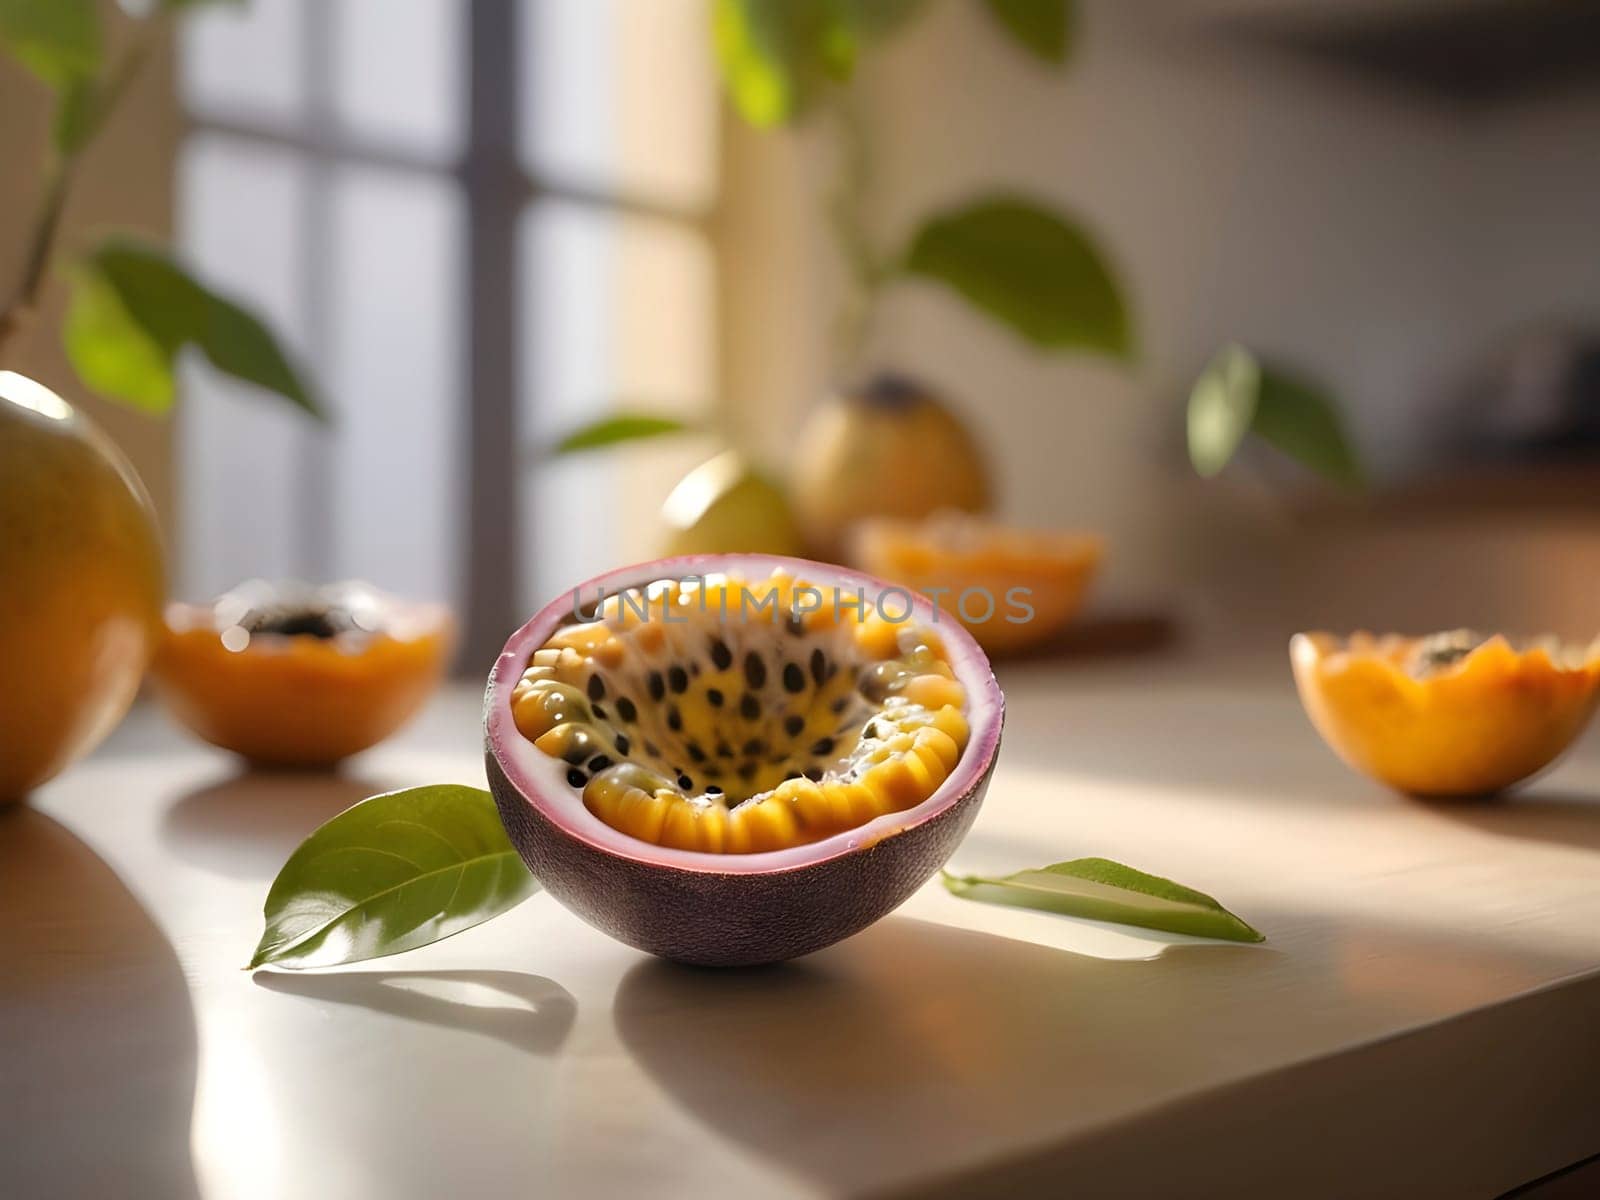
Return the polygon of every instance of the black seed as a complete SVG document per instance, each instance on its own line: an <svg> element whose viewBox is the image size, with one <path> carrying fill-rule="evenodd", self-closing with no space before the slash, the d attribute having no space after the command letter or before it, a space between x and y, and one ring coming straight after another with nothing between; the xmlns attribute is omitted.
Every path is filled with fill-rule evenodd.
<svg viewBox="0 0 1600 1200"><path fill-rule="evenodd" d="M813 649L809 660L810 670L814 681L820 686L826 678L828 673L828 664L821 647Z"/></svg>
<svg viewBox="0 0 1600 1200"><path fill-rule="evenodd" d="M745 742L741 748L743 754L747 756L757 756L766 752L767 748L765 742L758 738L751 738Z"/></svg>
<svg viewBox="0 0 1600 1200"><path fill-rule="evenodd" d="M612 765L612 760L608 757L604 755L598 755L588 763L588 769L592 772L597 773Z"/></svg>
<svg viewBox="0 0 1600 1200"><path fill-rule="evenodd" d="M819 782L822 778L824 773L823 769L820 765L814 764L805 769L803 773L804 777L814 782Z"/></svg>
<svg viewBox="0 0 1600 1200"><path fill-rule="evenodd" d="M801 733L805 726L805 719L797 714L788 716L785 720L784 725L785 732L791 737L797 736Z"/></svg>
<svg viewBox="0 0 1600 1200"><path fill-rule="evenodd" d="M719 795L723 794L723 790L720 786L714 785L708 785L705 790L708 795Z"/></svg>
<svg viewBox="0 0 1600 1200"><path fill-rule="evenodd" d="M709 704L713 707L721 707L724 702L724 696L721 690L714 688L709 688L706 693L706 698Z"/></svg>
<svg viewBox="0 0 1600 1200"><path fill-rule="evenodd" d="M750 721L758 720L762 713L760 702L753 694L747 692L742 696L740 704L740 713L743 718Z"/></svg>
<svg viewBox="0 0 1600 1200"><path fill-rule="evenodd" d="M806 685L803 671L797 664L787 663L783 671L783 683L786 690L792 693L798 693L804 690Z"/></svg>
<svg viewBox="0 0 1600 1200"><path fill-rule="evenodd" d="M681 666L674 666L669 669L668 678L668 683L671 691L676 694L682 694L688 688L688 675Z"/></svg>
<svg viewBox="0 0 1600 1200"><path fill-rule="evenodd" d="M719 670L727 670L732 664L732 653L724 641L718 637L711 640L710 647L711 657L714 664Z"/></svg>
<svg viewBox="0 0 1600 1200"><path fill-rule="evenodd" d="M605 685L603 679L596 673L589 678L587 686L587 693L591 700L598 701L605 697Z"/></svg>
<svg viewBox="0 0 1600 1200"><path fill-rule="evenodd" d="M607 719L607 713L603 706L597 703L592 705L592 712L594 717L599 720L603 720Z"/></svg>
<svg viewBox="0 0 1600 1200"><path fill-rule="evenodd" d="M716 755L721 758L730 759L734 757L734 752L731 746L725 741L719 741L715 749Z"/></svg>
<svg viewBox="0 0 1600 1200"><path fill-rule="evenodd" d="M614 743L618 753L625 757L629 754L630 748L630 740L624 735L619 734L615 739Z"/></svg>
<svg viewBox="0 0 1600 1200"><path fill-rule="evenodd" d="M567 772L567 780L572 787L576 788L580 788L584 787L587 781L587 777L584 772L575 767Z"/></svg>
<svg viewBox="0 0 1600 1200"><path fill-rule="evenodd" d="M842 696L835 700L831 705L831 710L835 715L843 713L850 703L850 696Z"/></svg>
<svg viewBox="0 0 1600 1200"><path fill-rule="evenodd" d="M660 758L660 750L655 744L647 740L643 744L644 753L653 758Z"/></svg>
<svg viewBox="0 0 1600 1200"><path fill-rule="evenodd" d="M665 696L665 684L660 671L652 671L649 675L647 681L648 690L652 699L659 702Z"/></svg>
<svg viewBox="0 0 1600 1200"><path fill-rule="evenodd" d="M784 779L786 781L801 778L803 774L797 770L790 770L785 774Z"/></svg>
<svg viewBox="0 0 1600 1200"><path fill-rule="evenodd" d="M785 627L790 634L797 636L803 635L805 631L805 625L803 620L798 614L792 613L785 619Z"/></svg>
<svg viewBox="0 0 1600 1200"><path fill-rule="evenodd" d="M816 741L811 748L811 752L818 755L827 755L833 753L835 746L835 742L833 738L825 737Z"/></svg>
<svg viewBox="0 0 1600 1200"><path fill-rule="evenodd" d="M637 711L633 702L625 696L617 700L617 710L622 720L627 723L631 723L637 718Z"/></svg>
<svg viewBox="0 0 1600 1200"><path fill-rule="evenodd" d="M685 791L693 789L693 779L686 774L680 774L677 779L678 786Z"/></svg>
<svg viewBox="0 0 1600 1200"><path fill-rule="evenodd" d="M754 777L757 769L757 764L753 762L745 762L738 767L736 773L741 780L748 782Z"/></svg>
<svg viewBox="0 0 1600 1200"><path fill-rule="evenodd" d="M691 761L697 764L701 764L706 761L707 756L702 748L696 742L689 742L686 747L686 751Z"/></svg>
<svg viewBox="0 0 1600 1200"><path fill-rule="evenodd" d="M767 671L764 661L753 651L746 654L744 661L744 675L750 687L757 690L762 687L766 680Z"/></svg>
<svg viewBox="0 0 1600 1200"><path fill-rule="evenodd" d="M669 729L675 732L681 731L682 727L682 720L681 715L676 706L670 706L667 715L667 725Z"/></svg>
<svg viewBox="0 0 1600 1200"><path fill-rule="evenodd" d="M863 737L869 739L876 739L880 737L879 731L875 721L868 723L863 730Z"/></svg>

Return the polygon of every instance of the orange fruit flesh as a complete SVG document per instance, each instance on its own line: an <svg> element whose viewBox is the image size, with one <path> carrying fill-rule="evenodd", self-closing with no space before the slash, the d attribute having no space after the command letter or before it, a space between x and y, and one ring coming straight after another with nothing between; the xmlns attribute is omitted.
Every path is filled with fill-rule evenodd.
<svg viewBox="0 0 1600 1200"><path fill-rule="evenodd" d="M1494 793L1538 772L1560 755L1582 731L1596 708L1600 655L1537 643L1519 653L1502 635L1489 638L1455 660L1435 667L1417 666L1424 639L1355 635L1347 641L1325 633L1297 634L1290 646L1298 692L1315 728L1334 751L1351 766L1399 790L1425 796L1470 796Z"/></svg>
<svg viewBox="0 0 1600 1200"><path fill-rule="evenodd" d="M1105 550L1103 540L1090 534L1032 532L946 512L924 522L872 521L857 530L855 560L863 569L936 598L942 611L954 614L988 652L999 655L1024 651L1053 638L1076 614Z"/></svg>
<svg viewBox="0 0 1600 1200"><path fill-rule="evenodd" d="M230 649L210 618L211 610L174 606L155 666L156 689L178 719L204 740L267 766L314 767L330 765L382 741L418 711L443 674L453 645L453 624L443 610L410 610L423 617L404 635L358 633L332 638L273 634L253 636L241 650Z"/></svg>
<svg viewBox="0 0 1600 1200"><path fill-rule="evenodd" d="M779 575L761 584L726 578L690 588L664 582L611 597L594 620L566 625L535 652L510 699L519 731L544 753L565 763L568 781L596 817L621 832L661 846L717 853L749 853L801 845L858 827L878 816L915 807L936 792L957 764L968 738L964 690L954 678L935 630L888 620L872 606L836 602L829 589L815 589L819 603L793 620L795 592L811 585ZM741 612L740 593L755 596L758 615Z"/></svg>

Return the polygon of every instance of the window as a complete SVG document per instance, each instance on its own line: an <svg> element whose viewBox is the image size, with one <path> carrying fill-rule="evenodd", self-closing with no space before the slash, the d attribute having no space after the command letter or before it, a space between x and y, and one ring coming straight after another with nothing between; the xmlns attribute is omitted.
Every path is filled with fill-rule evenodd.
<svg viewBox="0 0 1600 1200"><path fill-rule="evenodd" d="M717 106L704 0L255 0L250 6L203 8L184 25L181 92L191 123L182 154L180 223L185 251L208 276L263 310L314 371L335 421L327 430L210 376L191 376L180 422L180 588L191 597L213 594L247 577L365 578L403 595L450 600L467 621L467 668L482 668L517 618L586 574L650 551L650 518L686 451L633 451L558 462L541 461L538 449L556 433L620 403L699 412L716 394L715 274L711 240L717 169Z"/></svg>

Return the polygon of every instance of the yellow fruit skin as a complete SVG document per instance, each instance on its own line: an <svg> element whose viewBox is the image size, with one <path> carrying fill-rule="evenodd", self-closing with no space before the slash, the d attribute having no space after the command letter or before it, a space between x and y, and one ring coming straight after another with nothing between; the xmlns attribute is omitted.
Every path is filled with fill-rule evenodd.
<svg viewBox="0 0 1600 1200"><path fill-rule="evenodd" d="M736 452L728 451L692 470L677 486L662 509L669 530L663 550L666 557L724 553L761 553L790 556L800 555L804 548L783 489L746 464Z"/></svg>
<svg viewBox="0 0 1600 1200"><path fill-rule="evenodd" d="M991 490L987 471L973 435L934 396L904 381L887 380L860 393L830 398L811 415L801 432L793 463L793 501L800 528L815 556L837 561L846 550L848 528L861 519L877 516L921 518L943 508L982 513L991 505Z"/></svg>
<svg viewBox="0 0 1600 1200"><path fill-rule="evenodd" d="M126 713L156 646L164 587L161 547L150 501L130 464L98 428L49 390L12 372L0 372L0 804L17 800L94 747Z"/></svg>
<svg viewBox="0 0 1600 1200"><path fill-rule="evenodd" d="M1415 640L1356 638L1349 644L1327 633L1297 634L1291 643L1291 659L1299 693L1311 721L1328 745L1349 765L1398 790L1422 796L1467 797L1497 792L1541 770L1562 753L1581 732L1595 710L1600 661L1593 653L1581 668L1558 667L1542 649L1517 654L1502 637L1491 639L1454 667L1420 680L1402 666Z"/></svg>

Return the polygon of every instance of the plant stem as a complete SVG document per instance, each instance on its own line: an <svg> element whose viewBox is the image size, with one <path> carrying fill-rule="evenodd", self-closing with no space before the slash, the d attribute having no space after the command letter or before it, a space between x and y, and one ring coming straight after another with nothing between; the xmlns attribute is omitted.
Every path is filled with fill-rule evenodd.
<svg viewBox="0 0 1600 1200"><path fill-rule="evenodd" d="M834 328L836 367L845 372L854 367L868 339L876 312L878 295L888 277L888 268L875 252L864 212L871 182L870 148L864 119L851 89L836 90L827 108L835 138L835 168L833 184L826 197L826 213L836 249L848 273L849 292L835 317Z"/></svg>
<svg viewBox="0 0 1600 1200"><path fill-rule="evenodd" d="M51 150L30 232L21 277L11 298L0 312L0 356L11 341L23 331L38 309L69 194L80 158L102 130L109 115L143 65L160 25L159 18L149 20L107 77L106 85L91 99L94 106L87 130L70 151ZM67 103L65 92L58 97L58 106Z"/></svg>

